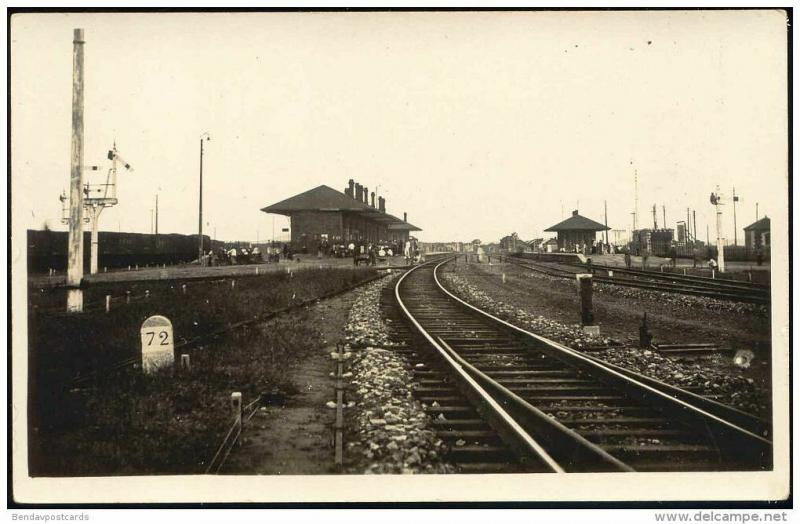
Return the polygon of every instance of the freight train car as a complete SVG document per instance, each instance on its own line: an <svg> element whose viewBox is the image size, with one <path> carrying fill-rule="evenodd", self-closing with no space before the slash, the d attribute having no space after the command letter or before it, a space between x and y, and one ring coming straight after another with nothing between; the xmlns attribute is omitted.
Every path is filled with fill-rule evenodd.
<svg viewBox="0 0 800 524"><path fill-rule="evenodd" d="M99 267L117 268L137 265L141 266L159 264L166 264L170 265L190 262L197 259L198 235L121 233L113 232L99 232ZM51 268L58 270L65 270L67 265L67 233L47 230L27 230L28 274L45 273ZM84 267L87 272L90 265L90 253L91 241L89 232L84 232ZM211 244L210 237L204 235L203 240L206 250Z"/></svg>

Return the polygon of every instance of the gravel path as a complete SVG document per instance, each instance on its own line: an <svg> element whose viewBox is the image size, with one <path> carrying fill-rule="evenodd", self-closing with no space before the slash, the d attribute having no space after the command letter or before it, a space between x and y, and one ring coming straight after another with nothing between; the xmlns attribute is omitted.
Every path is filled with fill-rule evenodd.
<svg viewBox="0 0 800 524"><path fill-rule="evenodd" d="M367 286L354 302L345 328L348 343L344 350L353 354L348 376L351 380L351 397L355 404L348 414L348 433L346 437L346 470L351 473L381 474L386 473L447 473L455 470L440 459L447 449L430 427L430 419L413 395L415 384L409 365L402 356L391 350L400 345L390 340L387 327L381 317L379 306L381 289L386 285L391 285L397 275L391 275Z"/></svg>

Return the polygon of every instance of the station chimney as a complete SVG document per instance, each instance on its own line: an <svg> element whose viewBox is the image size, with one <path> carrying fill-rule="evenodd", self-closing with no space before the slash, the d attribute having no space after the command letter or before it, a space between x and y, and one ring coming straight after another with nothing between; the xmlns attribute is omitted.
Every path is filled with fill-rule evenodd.
<svg viewBox="0 0 800 524"><path fill-rule="evenodd" d="M404 212L403 214L404 216L403 221L406 222L407 222L407 212Z"/></svg>
<svg viewBox="0 0 800 524"><path fill-rule="evenodd" d="M374 208L375 208L375 194L374 190L371 194L371 207Z"/></svg>
<svg viewBox="0 0 800 524"><path fill-rule="evenodd" d="M368 198L369 194L368 187L366 186L364 186L363 190L363 194L362 203L367 204L368 204Z"/></svg>
<svg viewBox="0 0 800 524"><path fill-rule="evenodd" d="M385 198L383 197L378 197L379 210L383 213L385 213Z"/></svg>
<svg viewBox="0 0 800 524"><path fill-rule="evenodd" d="M355 199L360 201L362 197L361 198L362 192L362 188L361 184L357 183L355 183L355 192L354 197Z"/></svg>

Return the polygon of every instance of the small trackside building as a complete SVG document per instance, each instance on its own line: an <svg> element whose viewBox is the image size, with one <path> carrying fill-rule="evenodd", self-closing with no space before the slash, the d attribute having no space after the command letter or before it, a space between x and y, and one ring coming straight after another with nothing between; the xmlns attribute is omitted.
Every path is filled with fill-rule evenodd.
<svg viewBox="0 0 800 524"><path fill-rule="evenodd" d="M368 201L368 188L349 180L349 185L343 193L325 185L322 185L261 209L263 212L289 216L291 224L291 248L296 252L315 253L319 250L325 252L335 246L370 243L391 246L400 250L409 237L411 231L420 231L421 229L407 222L405 212L404 219L400 219L386 212L386 200L379 196L376 208L375 193L371 193L371 205Z"/></svg>
<svg viewBox="0 0 800 524"><path fill-rule="evenodd" d="M574 251L576 247L580 248L592 246L596 239L596 232L609 230L612 229L595 221L579 215L577 210L574 210L571 217L544 230L547 232L557 232L558 247L567 251Z"/></svg>

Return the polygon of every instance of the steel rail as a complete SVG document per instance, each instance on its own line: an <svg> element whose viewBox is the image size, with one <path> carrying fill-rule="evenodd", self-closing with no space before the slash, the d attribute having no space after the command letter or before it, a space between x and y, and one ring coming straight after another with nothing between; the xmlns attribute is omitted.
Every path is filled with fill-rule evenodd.
<svg viewBox="0 0 800 524"><path fill-rule="evenodd" d="M402 312L419 333L424 337L453 372L464 392L475 404L476 409L483 415L492 420L487 421L507 440L510 446L516 450L523 462L537 462L545 466L549 471L557 473L566 472L535 439L490 395L478 383L451 354L447 351L425 330L411 313L401 297L400 292L400 286L407 276L423 267L435 263L431 261L426 264L414 267L401 276L395 286L395 298Z"/></svg>
<svg viewBox="0 0 800 524"><path fill-rule="evenodd" d="M670 271L662 272L624 267L619 267L602 264L592 264L591 268L601 270L606 272L611 271L622 274L628 274L656 280L662 280L674 283L683 283L703 288L760 293L769 293L769 286L757 283L721 278L713 278L694 275L684 275ZM576 268L587 268L586 264L582 264L574 262L556 261L543 261L517 256L506 257L514 262L523 261L527 263L546 263L559 264Z"/></svg>
<svg viewBox="0 0 800 524"><path fill-rule="evenodd" d="M709 412L690 402L688 396L683 399L674 397L652 383L646 383L618 370L611 368L603 362L503 320L459 298L444 287L438 277L438 269L450 260L446 260L436 265L433 274L435 283L442 292L464 307L477 313L523 338L535 342L538 347L547 350L550 354L568 364L580 368L601 379L624 390L631 396L660 409L694 428L706 428L720 446L728 459L746 457L752 462L762 463L767 462L771 465L772 459L772 441L719 416Z"/></svg>
<svg viewBox="0 0 800 524"><path fill-rule="evenodd" d="M704 286L674 283L647 282L630 279L619 279L608 277L594 276L595 281L602 283L649 290L714 298L765 304L769 304L769 296L754 290L750 292L746 290L728 290L714 289ZM521 267L557 278L572 279L578 272L549 266L539 267L532 266L530 261L522 262L513 260L510 262Z"/></svg>

